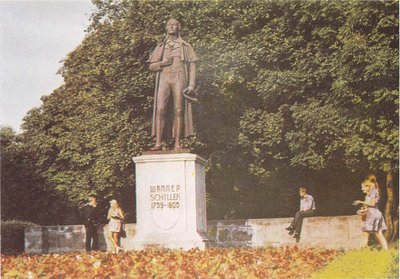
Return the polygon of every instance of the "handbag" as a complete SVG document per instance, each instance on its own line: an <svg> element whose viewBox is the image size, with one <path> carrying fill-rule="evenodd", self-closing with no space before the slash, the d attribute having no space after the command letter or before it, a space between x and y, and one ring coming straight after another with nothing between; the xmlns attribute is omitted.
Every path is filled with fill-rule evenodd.
<svg viewBox="0 0 400 279"><path fill-rule="evenodd" d="M366 221L368 209L367 207L362 207L361 209L357 210L357 215L359 215L360 216L362 221Z"/></svg>
<svg viewBox="0 0 400 279"><path fill-rule="evenodd" d="M124 230L124 225L121 226L120 237L122 238L126 238L127 237L127 233L125 229Z"/></svg>

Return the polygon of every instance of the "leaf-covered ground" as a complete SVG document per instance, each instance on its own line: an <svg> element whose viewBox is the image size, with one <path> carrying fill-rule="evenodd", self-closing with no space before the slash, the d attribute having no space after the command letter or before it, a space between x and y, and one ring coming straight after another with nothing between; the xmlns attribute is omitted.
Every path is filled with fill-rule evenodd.
<svg viewBox="0 0 400 279"><path fill-rule="evenodd" d="M33 256L24 255L20 256L2 256L1 262L2 266L1 272L2 278L283 278L287 279L294 278L308 278L312 273L326 265L342 253L334 250L312 249L302 249L295 247L256 249L248 249L244 248L226 249L214 248L201 251L194 249L189 251L169 250L152 250L121 253L117 255L103 252L85 253L72 253L60 255L56 254Z"/></svg>

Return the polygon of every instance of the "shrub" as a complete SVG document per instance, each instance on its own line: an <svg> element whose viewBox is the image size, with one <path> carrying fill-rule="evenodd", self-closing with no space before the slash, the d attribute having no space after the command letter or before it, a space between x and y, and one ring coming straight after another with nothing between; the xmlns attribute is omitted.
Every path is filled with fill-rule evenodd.
<svg viewBox="0 0 400 279"><path fill-rule="evenodd" d="M18 254L24 252L24 232L25 228L31 226L35 226L35 224L30 222L23 221L17 220L11 220L7 221L1 221L1 254Z"/></svg>

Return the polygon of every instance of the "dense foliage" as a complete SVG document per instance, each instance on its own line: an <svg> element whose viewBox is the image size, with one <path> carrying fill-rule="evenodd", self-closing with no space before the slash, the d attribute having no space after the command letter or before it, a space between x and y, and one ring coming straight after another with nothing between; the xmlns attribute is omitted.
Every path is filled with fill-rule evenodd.
<svg viewBox="0 0 400 279"><path fill-rule="evenodd" d="M11 128L7 127L0 128L1 152L1 219L10 221L2 224L2 237L3 235L3 224L5 229L24 227L25 222L12 221L10 220L28 220L40 224L53 224L68 223L68 217L65 212L71 212L70 202L65 199L62 194L56 191L50 185L46 184L45 180L40 174L35 171L35 162L27 144L25 145L21 135L17 135Z"/></svg>
<svg viewBox="0 0 400 279"><path fill-rule="evenodd" d="M169 17L175 17L183 23L183 36L194 48L200 59L198 66L199 102L195 109L197 135L186 140L186 144L195 152L210 160L207 174L208 218L278 217L292 215L298 204L297 189L301 184L307 185L316 199L320 214L350 214L355 212L351 202L362 197L359 184L368 172L374 172L383 185L385 172L397 173L398 139L398 1L116 1L95 0L96 7L86 38L65 60L60 72L66 83L44 98L42 106L34 109L26 116L21 137L42 187L55 190L73 205L81 204L88 193L95 192L106 200L112 196L122 200L124 208L134 216L134 165L130 159L151 147L150 126L152 110L153 75L147 70L146 61L151 50L164 36L164 26Z"/></svg>
<svg viewBox="0 0 400 279"><path fill-rule="evenodd" d="M124 253L116 255L100 252L88 254L73 253L62 255L55 254L51 255L32 256L2 257L1 274L4 278L130 278L283 278L287 279L294 278L307 278L315 271L326 265L341 253L333 250L301 249L297 247L285 247L277 249L246 249L242 248L232 249L208 249L204 251L193 249L189 251L173 250L167 250L163 251L151 250Z"/></svg>

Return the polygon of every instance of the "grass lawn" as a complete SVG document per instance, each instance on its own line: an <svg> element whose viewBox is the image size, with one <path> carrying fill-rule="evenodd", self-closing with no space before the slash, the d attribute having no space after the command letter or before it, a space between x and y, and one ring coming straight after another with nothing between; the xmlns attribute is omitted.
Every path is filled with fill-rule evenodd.
<svg viewBox="0 0 400 279"><path fill-rule="evenodd" d="M343 255L338 257L319 272L313 274L312 278L399 278L399 252L397 248L392 248L387 251L383 251L367 249L350 251Z"/></svg>

